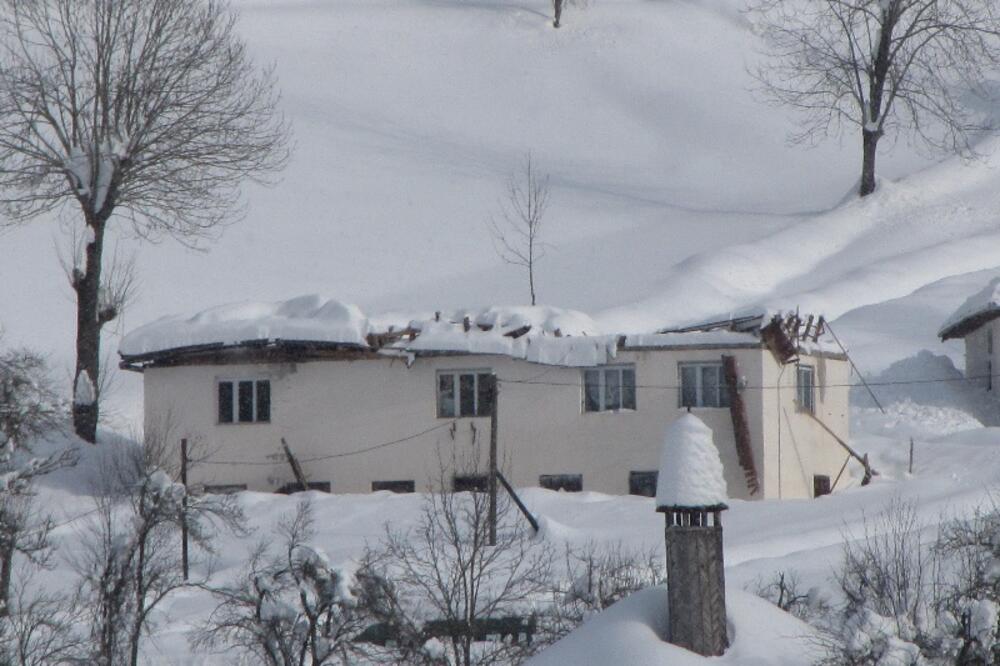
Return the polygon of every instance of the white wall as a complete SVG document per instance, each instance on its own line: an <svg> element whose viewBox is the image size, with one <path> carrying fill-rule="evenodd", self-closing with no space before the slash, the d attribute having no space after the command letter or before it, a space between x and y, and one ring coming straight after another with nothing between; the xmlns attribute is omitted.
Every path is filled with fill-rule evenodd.
<svg viewBox="0 0 1000 666"><path fill-rule="evenodd" d="M990 387L990 383L986 376L998 373L998 345L1000 342L1000 320L994 319L973 331L964 337L966 350L965 359L965 376L978 378L971 381L972 384L986 390ZM988 353L988 338L992 334L993 340L993 347L992 354ZM992 389L999 388L997 378L993 376Z"/></svg>
<svg viewBox="0 0 1000 666"><path fill-rule="evenodd" d="M492 369L501 378L522 383L501 383L499 432L500 456L509 479L517 486L537 485L539 474L582 473L584 489L613 493L627 493L629 470L656 470L664 427L681 413L677 390L679 361L718 361L724 351L716 349L620 351L616 363L633 363L636 369L637 403L636 411L590 413L582 411L582 370L530 364L505 357L443 356L418 358L410 368L398 359L150 368L144 373L147 428L169 421L175 437L188 436L193 448L209 452L212 460L259 464L250 465L204 464L193 466L189 475L193 483L246 484L252 489L272 490L291 480L291 472L280 454L280 440L283 436L300 459L350 452L408 436L448 422L436 416L436 371L443 369ZM413 479L420 490L439 478L439 459L467 455L478 441L484 458L489 439L489 418L461 418L454 428L443 428L399 444L360 454L303 464L310 481L331 481L334 492L368 492L372 480ZM217 380L263 378L271 380L272 416L269 424L217 424ZM758 469L767 497L778 497L775 445L777 418L766 414L777 409L764 391L749 389L743 391ZM829 455L810 451L822 438L794 417L790 438L800 460L799 481L792 480L791 463L782 455L782 497L811 496L811 473L830 473ZM692 410L713 429L724 465L731 498L748 497L744 475L737 461L729 408L705 408ZM768 384L777 367L768 351L759 349L727 350L736 356L740 374L750 387ZM835 401L831 390L816 402L844 419L833 429L846 433L847 388L842 388ZM838 378L843 361L828 361L826 365ZM788 366L784 380L795 381L794 366ZM782 453L792 446L782 434Z"/></svg>

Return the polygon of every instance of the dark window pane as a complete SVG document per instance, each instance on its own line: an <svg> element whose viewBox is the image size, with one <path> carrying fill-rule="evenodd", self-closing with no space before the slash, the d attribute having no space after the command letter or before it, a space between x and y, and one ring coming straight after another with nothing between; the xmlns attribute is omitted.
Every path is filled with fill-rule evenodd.
<svg viewBox="0 0 1000 666"><path fill-rule="evenodd" d="M599 371L593 370L586 370L584 373L584 404L585 411L592 412L600 410L600 388L599 379L600 375Z"/></svg>
<svg viewBox="0 0 1000 666"><path fill-rule="evenodd" d="M471 374L463 374L459 376L459 394L460 416L475 416L475 375Z"/></svg>
<svg viewBox="0 0 1000 666"><path fill-rule="evenodd" d="M449 374L441 374L438 378L438 413L439 417L452 417L456 416L454 389L454 376Z"/></svg>
<svg viewBox="0 0 1000 666"><path fill-rule="evenodd" d="M629 493L633 495L638 495L650 497L656 496L658 471L632 471L629 475Z"/></svg>
<svg viewBox="0 0 1000 666"><path fill-rule="evenodd" d="M488 489L488 480L486 475L456 475L453 479L453 492L460 492L469 491L476 492L486 492Z"/></svg>
<svg viewBox="0 0 1000 666"><path fill-rule="evenodd" d="M697 366L686 365L681 367L681 406L686 407L694 407L699 406L697 398Z"/></svg>
<svg viewBox="0 0 1000 666"><path fill-rule="evenodd" d="M240 381L238 384L238 418L239 422L253 422L253 389L254 381Z"/></svg>
<svg viewBox="0 0 1000 666"><path fill-rule="evenodd" d="M256 397L257 404L256 419L259 422L270 422L271 401L270 382L267 380L263 380L256 383L257 394Z"/></svg>
<svg viewBox="0 0 1000 666"><path fill-rule="evenodd" d="M616 410L621 408L621 397L620 384L621 374L619 368L614 368L605 370L605 401L604 408L608 410Z"/></svg>
<svg viewBox="0 0 1000 666"><path fill-rule="evenodd" d="M830 476L823 475L814 475L814 497L819 497L832 493Z"/></svg>
<svg viewBox="0 0 1000 666"><path fill-rule="evenodd" d="M622 408L636 410L636 397L635 370L631 368L622 369Z"/></svg>
<svg viewBox="0 0 1000 666"><path fill-rule="evenodd" d="M554 474L552 475L542 475L538 478L540 487L557 491L561 490L567 492L579 492L583 490L582 475L578 474Z"/></svg>
<svg viewBox="0 0 1000 666"><path fill-rule="evenodd" d="M489 416L491 412L493 396L492 387L492 375L485 373L479 373L477 381L478 398L477 403L477 414L480 416Z"/></svg>
<svg viewBox="0 0 1000 666"><path fill-rule="evenodd" d="M233 382L218 382L218 419L220 423L232 423L234 418L233 407Z"/></svg>
<svg viewBox="0 0 1000 666"><path fill-rule="evenodd" d="M415 490L415 484L413 480L393 480L391 481L372 481L371 486L373 492L377 491L386 490L396 493L413 493Z"/></svg>
<svg viewBox="0 0 1000 666"><path fill-rule="evenodd" d="M719 407L719 375L718 366L706 365L700 367L702 388L701 395L701 406L710 407Z"/></svg>

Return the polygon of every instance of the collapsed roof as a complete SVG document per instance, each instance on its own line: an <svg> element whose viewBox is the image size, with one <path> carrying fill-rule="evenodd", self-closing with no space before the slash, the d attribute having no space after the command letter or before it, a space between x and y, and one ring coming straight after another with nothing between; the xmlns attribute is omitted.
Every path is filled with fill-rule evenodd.
<svg viewBox="0 0 1000 666"><path fill-rule="evenodd" d="M1000 276L990 281L983 289L971 296L945 320L937 334L943 341L954 338L964 337L986 323L1000 316Z"/></svg>
<svg viewBox="0 0 1000 666"><path fill-rule="evenodd" d="M784 362L792 361L805 345L825 350L823 317L802 319L793 314L761 313L719 320L680 329L666 329L649 334L627 335L599 330L593 320L583 312L544 306L517 306L459 310L449 314L385 315L369 318L356 306L312 295L276 302L246 302L214 307L190 317L167 316L131 331L118 346L123 368L138 370L152 364L181 364L199 359L231 359L239 351L247 360L328 357L333 354L361 357L384 355L408 357L441 354L472 354L503 355L535 363L574 367L592 367L613 361L619 349L658 349L676 347L759 347L766 344Z"/></svg>

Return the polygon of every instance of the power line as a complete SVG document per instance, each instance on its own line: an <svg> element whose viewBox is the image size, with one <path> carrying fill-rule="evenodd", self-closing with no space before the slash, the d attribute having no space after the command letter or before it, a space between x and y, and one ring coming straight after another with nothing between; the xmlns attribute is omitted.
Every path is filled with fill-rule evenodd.
<svg viewBox="0 0 1000 666"><path fill-rule="evenodd" d="M458 419L452 419L415 433L396 439L350 451L298 459L303 463L309 463L332 459L354 456L407 442L440 429L446 428L458 423ZM280 465L283 461L276 460L267 462L251 461L237 461L203 460L196 464L214 465L259 466L269 466Z"/></svg>

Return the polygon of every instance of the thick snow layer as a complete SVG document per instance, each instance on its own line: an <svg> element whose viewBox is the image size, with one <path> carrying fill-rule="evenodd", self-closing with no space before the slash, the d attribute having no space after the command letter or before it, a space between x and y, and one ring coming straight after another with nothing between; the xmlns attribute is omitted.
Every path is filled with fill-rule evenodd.
<svg viewBox="0 0 1000 666"><path fill-rule="evenodd" d="M727 503L727 494L722 465L718 450L714 444L712 431L701 419L690 413L686 413L668 425L664 434L657 485L656 506L703 507Z"/></svg>
<svg viewBox="0 0 1000 666"><path fill-rule="evenodd" d="M124 357L171 349L218 343L229 345L248 341L277 340L330 342L367 346L366 336L369 331L368 321L358 307L315 295L307 295L285 301L271 302L246 302L213 307L192 317L170 316L154 321L131 332L120 342L119 351Z"/></svg>
<svg viewBox="0 0 1000 666"><path fill-rule="evenodd" d="M944 336L949 330L970 317L991 312L997 312L1000 316L1000 277L993 279L979 291L971 296L950 315L941 326L938 332L938 336Z"/></svg>
<svg viewBox="0 0 1000 666"><path fill-rule="evenodd" d="M616 335L595 335L597 328L588 316L579 312L549 307L522 306L518 307L495 307L477 311L460 311L440 320L411 321L409 327L420 331L414 340L402 339L392 344L390 349L408 352L435 351L504 355L536 363L577 367L588 367L606 363L615 358L618 339ZM469 330L465 330L464 319L469 319ZM519 332L517 337L508 334Z"/></svg>
<svg viewBox="0 0 1000 666"><path fill-rule="evenodd" d="M88 371L82 369L77 376L74 388L73 397L74 404L79 405L92 405L96 397L96 389Z"/></svg>
<svg viewBox="0 0 1000 666"><path fill-rule="evenodd" d="M553 646L527 662L527 666L605 666L609 664L626 664L630 666L691 666L710 663L714 664L796 666L810 663L819 656L815 644L809 640L815 637L814 631L804 623L755 596L730 585L726 592L731 646L722 657L706 658L664 641L669 620L668 594L665 587L649 588L633 594L602 613L591 618L582 626Z"/></svg>

